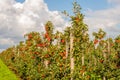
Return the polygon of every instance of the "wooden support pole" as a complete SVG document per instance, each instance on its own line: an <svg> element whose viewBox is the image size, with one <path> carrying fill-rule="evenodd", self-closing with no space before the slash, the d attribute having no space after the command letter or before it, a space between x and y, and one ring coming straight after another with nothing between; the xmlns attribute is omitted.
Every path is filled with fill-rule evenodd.
<svg viewBox="0 0 120 80"><path fill-rule="evenodd" d="M48 68L48 64L49 62L46 58L44 61L45 68ZM44 50L47 51L48 50L45 46Z"/></svg>
<svg viewBox="0 0 120 80"><path fill-rule="evenodd" d="M45 67L46 68L48 68L48 62L50 61L46 60L44 61Z"/></svg>
<svg viewBox="0 0 120 80"><path fill-rule="evenodd" d="M73 51L73 35L71 31L70 36L70 62L71 66L70 64L71 70L71 80L73 80L73 78L72 74L73 76L74 64Z"/></svg>
<svg viewBox="0 0 120 80"><path fill-rule="evenodd" d="M82 57L82 67L84 64L84 54Z"/></svg>

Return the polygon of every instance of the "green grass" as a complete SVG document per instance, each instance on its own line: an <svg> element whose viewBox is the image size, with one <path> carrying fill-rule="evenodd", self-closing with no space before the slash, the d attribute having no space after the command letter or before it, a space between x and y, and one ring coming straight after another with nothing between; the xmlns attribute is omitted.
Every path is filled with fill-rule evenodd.
<svg viewBox="0 0 120 80"><path fill-rule="evenodd" d="M18 80L15 74L11 72L8 68L1 60L0 58L0 80Z"/></svg>

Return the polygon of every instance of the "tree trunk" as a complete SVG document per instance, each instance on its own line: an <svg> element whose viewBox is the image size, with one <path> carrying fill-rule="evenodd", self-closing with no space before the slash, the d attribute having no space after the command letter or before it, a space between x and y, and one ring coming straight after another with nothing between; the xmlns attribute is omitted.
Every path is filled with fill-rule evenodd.
<svg viewBox="0 0 120 80"><path fill-rule="evenodd" d="M69 44L66 39L66 59L68 56L69 48Z"/></svg>
<svg viewBox="0 0 120 80"><path fill-rule="evenodd" d="M109 58L110 54L111 56L110 51L110 45L109 38L107 42L108 46L108 52L107 56L108 54L107 58Z"/></svg>
<svg viewBox="0 0 120 80"><path fill-rule="evenodd" d="M60 34L59 32L58 38L58 42L57 43L59 49L60 47Z"/></svg>

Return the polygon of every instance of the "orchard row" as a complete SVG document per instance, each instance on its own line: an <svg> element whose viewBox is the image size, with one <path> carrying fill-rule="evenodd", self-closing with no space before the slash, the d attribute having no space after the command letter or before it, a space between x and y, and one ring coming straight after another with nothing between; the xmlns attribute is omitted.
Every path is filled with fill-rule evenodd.
<svg viewBox="0 0 120 80"><path fill-rule="evenodd" d="M19 45L11 47L4 51L0 55L0 57L11 70L14 71L17 76L24 80L103 80L116 80L120 79L120 36L118 36L114 39L110 38L105 39L106 33L101 29L100 28L98 32L93 32L93 36L94 38L93 40L89 39L88 28L88 27L83 21L84 17L82 13L81 15L80 9L81 10L79 5L76 2L72 5L74 6L73 11L74 11L74 15L72 16L66 15L70 18L71 22L71 26L67 27L66 28L63 32L56 31L56 33L53 33L54 27L52 22L48 21L45 25L45 32L41 33L37 32L31 32L27 34L25 34L25 41L20 41Z"/></svg>

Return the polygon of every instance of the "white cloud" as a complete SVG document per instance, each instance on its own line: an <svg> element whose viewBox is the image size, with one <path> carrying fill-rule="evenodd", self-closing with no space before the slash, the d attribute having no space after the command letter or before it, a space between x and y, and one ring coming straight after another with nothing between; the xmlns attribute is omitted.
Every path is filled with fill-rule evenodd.
<svg viewBox="0 0 120 80"><path fill-rule="evenodd" d="M6 49L0 49L0 53L1 52Z"/></svg>
<svg viewBox="0 0 120 80"><path fill-rule="evenodd" d="M0 52L6 48L8 47L6 46L10 46L15 44L13 40L9 38L4 38L0 37L0 43L1 41L0 46Z"/></svg>
<svg viewBox="0 0 120 80"><path fill-rule="evenodd" d="M13 40L12 40L9 38L1 38L0 41L1 42L0 45L13 45L14 44Z"/></svg>
<svg viewBox="0 0 120 80"><path fill-rule="evenodd" d="M62 26L63 28L65 24L66 25L64 20L58 11L50 11L47 6L47 4L43 1L45 0L27 0L23 3L22 4L17 2L14 1L16 0L0 0L0 18L1 16L0 21L0 42L2 41L2 43L0 43L0 48L0 49L4 47L5 48L9 47L7 46L12 46L12 45L17 43L22 40L23 40L23 36L24 34L29 32L32 31L36 31L41 32L39 31L44 31L44 29L43 24L44 24L49 20L53 22L55 26L55 27L57 30L60 29L62 30ZM8 43L9 42L11 43Z"/></svg>
<svg viewBox="0 0 120 80"><path fill-rule="evenodd" d="M109 3L115 3L120 4L120 0L108 0Z"/></svg>
<svg viewBox="0 0 120 80"><path fill-rule="evenodd" d="M98 28L100 28L104 29L107 33L108 34L110 34L107 36L113 37L113 38L117 36L119 34L120 30L120 24L119 26L120 22L120 6L118 5L114 5L114 7L109 8L101 10L98 10L94 11L90 10L86 12L85 21L88 25L89 27L90 33L92 33L94 31L98 30ZM112 2L115 0L108 0Z"/></svg>

